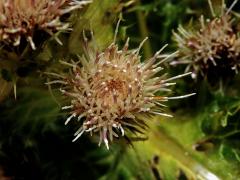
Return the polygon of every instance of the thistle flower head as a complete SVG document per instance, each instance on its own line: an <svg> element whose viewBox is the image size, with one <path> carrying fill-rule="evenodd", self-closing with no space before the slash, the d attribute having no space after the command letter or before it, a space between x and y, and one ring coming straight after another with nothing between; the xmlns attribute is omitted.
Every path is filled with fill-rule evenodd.
<svg viewBox="0 0 240 180"><path fill-rule="evenodd" d="M222 9L222 14L218 17L216 17L211 1L209 0L210 8L213 16L214 17L210 19L206 19L201 15L200 22L200 30L187 30L179 26L178 33L174 33L175 41L177 42L180 53L179 60L171 62L174 64L188 64L186 71L193 71L192 77L195 78L200 74L202 76L208 76L206 77L215 76L212 78L220 77L233 72L238 72L240 65L239 59L240 57L240 38L237 32L233 22L234 20L231 14L231 10L237 1L235 0L230 8L226 10L223 2Z"/></svg>
<svg viewBox="0 0 240 180"><path fill-rule="evenodd" d="M14 46L18 46L22 37L26 38L26 39L31 45L32 49L36 48L34 43L32 39L33 35L35 29L43 30L52 35L55 32L59 30L64 30L68 28L68 24L60 22L60 17L65 14L75 9L79 9L84 5L89 3L90 1L65 0L0 0L0 41L9 44L13 44Z"/></svg>
<svg viewBox="0 0 240 180"><path fill-rule="evenodd" d="M176 79L191 74L187 73L167 79L163 76L156 76L163 68L158 65L175 55L175 53L167 56L161 60L159 55L163 48L152 57L144 62L141 62L141 58L139 54L140 49L143 43L135 50L128 50L128 39L121 51L114 42L101 53L97 53L97 50L92 50L87 47L86 56L80 59L80 64L61 62L71 67L71 74L61 75L53 73L48 73L61 79L59 79L49 82L49 84L56 83L61 83L62 87L61 92L71 99L71 104L62 108L64 109L70 109L70 115L64 124L68 124L71 119L75 118L83 121L80 128L76 132L74 141L78 139L84 132L95 132L99 134L99 146L103 140L108 149L109 140L113 140L113 137L118 137L120 133L123 136L127 128L136 127L136 128L144 126L145 122L138 117L143 114L154 115L161 115L171 117L171 115L167 114L162 111L163 104L161 103L170 99L181 98L189 96L193 94L178 97L156 96L156 92L161 92L169 91L168 86L174 85L174 82L169 82Z"/></svg>

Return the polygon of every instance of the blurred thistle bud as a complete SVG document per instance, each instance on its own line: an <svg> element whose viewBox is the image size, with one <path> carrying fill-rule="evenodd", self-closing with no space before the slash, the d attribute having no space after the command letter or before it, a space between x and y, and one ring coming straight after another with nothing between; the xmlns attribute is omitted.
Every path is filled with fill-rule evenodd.
<svg viewBox="0 0 240 180"><path fill-rule="evenodd" d="M141 58L139 52L146 38L137 49L131 50L128 49L129 38L120 51L114 39L113 43L100 53L98 49L91 48L85 40L85 48L86 55L80 58L78 63L74 62L70 63L61 61L61 63L68 66L72 69L70 73L66 74L50 73L46 73L56 77L56 79L46 84L52 84L59 83L63 86L59 90L71 100L71 104L62 108L70 111L70 115L64 124L68 124L70 120L75 118L82 121L80 128L76 131L74 141L76 141L84 132L95 133L99 133L99 146L103 141L109 150L109 140L113 140L114 137L124 136L126 128L130 131L134 129L138 129L146 126L147 122L140 117L147 115L159 115L171 117L171 115L164 113L162 109L165 105L161 103L173 99L184 98L195 94L189 94L182 96L173 97L161 96L161 92L166 95L166 91L170 91L169 86L175 85L174 80L192 74L187 73L166 79L166 74L159 76L157 75L164 69L158 65L162 63L176 55L176 53L164 56L160 54L166 46L161 49L151 58L141 63Z"/></svg>
<svg viewBox="0 0 240 180"><path fill-rule="evenodd" d="M217 18L213 9L212 2L208 0L213 17L212 19L205 19L202 15L200 18L200 29L186 30L181 25L178 29L178 33L174 33L174 38L177 43L179 51L179 59L171 63L172 65L181 64L187 64L186 72L192 71L192 78L197 78L200 74L202 77L206 77L210 81L215 81L220 78L226 78L230 75L231 76L238 72L240 65L240 38L236 29L233 22L234 20L231 12L234 5L236 4L237 0L235 0L229 9L225 9L225 4L223 1L221 15Z"/></svg>
<svg viewBox="0 0 240 180"><path fill-rule="evenodd" d="M35 30L42 30L52 35L56 32L60 30L67 30L69 25L68 23L64 23L60 21L60 17L64 14L68 13L76 9L81 8L92 1L86 0L82 1L72 0L0 0L0 42L6 44L17 46L20 44L21 38L25 38L30 44L32 49L36 49L35 45L33 41L33 35Z"/></svg>

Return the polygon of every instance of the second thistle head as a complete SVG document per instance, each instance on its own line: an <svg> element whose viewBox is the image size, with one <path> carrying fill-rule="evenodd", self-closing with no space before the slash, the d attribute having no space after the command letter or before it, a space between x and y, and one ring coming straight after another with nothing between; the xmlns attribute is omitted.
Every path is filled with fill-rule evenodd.
<svg viewBox="0 0 240 180"><path fill-rule="evenodd" d="M233 75L239 71L240 65L240 38L237 32L235 27L233 15L231 14L231 10L236 2L236 0L229 9L225 9L225 4L222 5L222 12L220 16L216 16L214 11L212 5L211 1L209 1L210 6L213 16L211 19L206 19L201 15L200 22L200 26L198 30L194 29L188 30L179 26L178 33L174 33L174 38L177 43L180 54L179 59L171 63L174 64L187 64L186 71L193 71L192 77L195 78L200 77L198 76L207 77L210 82L220 78L227 78Z"/></svg>
<svg viewBox="0 0 240 180"><path fill-rule="evenodd" d="M35 43L33 41L33 37L35 30L42 30L46 32L51 35L58 31L67 29L69 25L66 23L61 22L60 17L65 14L76 9L82 8L86 4L91 2L87 0L82 1L72 0L0 0L0 43L9 44L9 45L18 46L23 38L30 43L32 49L36 49Z"/></svg>

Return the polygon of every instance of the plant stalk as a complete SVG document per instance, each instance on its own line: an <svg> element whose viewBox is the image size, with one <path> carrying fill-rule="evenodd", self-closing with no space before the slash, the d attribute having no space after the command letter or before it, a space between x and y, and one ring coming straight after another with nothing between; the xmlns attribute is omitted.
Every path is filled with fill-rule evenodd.
<svg viewBox="0 0 240 180"><path fill-rule="evenodd" d="M166 155L169 156L176 161L179 165L181 167L184 169L194 177L197 179L204 180L218 180L222 179L220 178L212 172L206 168L200 163L194 159L188 151L187 151L179 144L172 138L162 131L156 130L153 128L151 133L149 135L149 139L151 140L158 150L160 154Z"/></svg>
<svg viewBox="0 0 240 180"><path fill-rule="evenodd" d="M143 13L139 10L137 10L136 15L137 13L138 24L140 32L141 38L144 39L149 36L148 30L146 22L146 18ZM150 42L148 41L147 40L143 46L143 49L145 57L146 58L150 58L152 56L152 52ZM140 1L138 1L138 5L141 5Z"/></svg>

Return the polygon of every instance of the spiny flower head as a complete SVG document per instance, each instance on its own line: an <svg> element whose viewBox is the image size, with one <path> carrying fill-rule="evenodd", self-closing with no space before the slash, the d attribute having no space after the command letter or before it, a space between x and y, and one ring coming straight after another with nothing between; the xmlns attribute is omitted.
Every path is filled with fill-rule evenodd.
<svg viewBox="0 0 240 180"><path fill-rule="evenodd" d="M26 38L26 39L31 45L32 49L36 48L34 43L32 39L34 31L37 29L45 31L51 35L55 32L59 30L66 30L69 24L60 22L60 17L64 14L76 9L82 8L82 6L89 3L90 1L65 0L0 0L0 41L8 44L12 44L15 46L19 45L22 37Z"/></svg>
<svg viewBox="0 0 240 180"><path fill-rule="evenodd" d="M213 79L214 78L223 76L227 73L238 72L240 65L240 38L233 23L234 20L231 14L231 10L237 1L235 0L231 7L225 11L225 5L223 2L222 9L222 14L217 18L213 10L211 1L209 1L210 7L213 15L213 19L206 19L201 15L200 22L200 30L187 30L180 26L178 30L179 33L174 33L175 41L177 42L180 53L179 54L179 60L171 62L174 64L188 64L186 71L193 71L192 77L195 78L199 75L210 77L208 76L214 75Z"/></svg>
<svg viewBox="0 0 240 180"><path fill-rule="evenodd" d="M163 68L158 65L175 55L175 53L167 56L161 60L159 55L163 48L152 57L144 62L141 62L139 51L143 43L135 50L128 50L128 39L121 51L114 42L101 53L87 47L85 56L80 59L80 64L63 62L62 63L71 67L71 74L62 75L53 73L48 73L59 78L48 83L62 83L61 92L71 99L71 104L62 108L64 109L70 109L70 115L64 124L68 124L71 119L76 118L80 121L82 119L82 124L75 134L75 142L84 132L99 133L99 145L104 142L107 148L109 148L109 140L113 141L113 137L118 137L120 133L123 137L126 128L139 127L143 127L146 123L140 119L140 115L161 115L171 117L169 114L165 114L162 110L163 104L161 103L171 99L182 98L193 95L193 94L178 97L156 96L156 93L169 91L168 86L176 84L172 80L191 74L187 73L167 79L164 75L160 76L156 76Z"/></svg>

